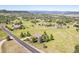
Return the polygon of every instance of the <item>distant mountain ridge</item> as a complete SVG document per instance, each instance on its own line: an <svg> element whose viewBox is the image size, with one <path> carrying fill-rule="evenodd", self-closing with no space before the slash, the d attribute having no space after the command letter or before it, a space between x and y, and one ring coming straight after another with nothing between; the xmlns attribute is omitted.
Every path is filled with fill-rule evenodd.
<svg viewBox="0 0 79 59"><path fill-rule="evenodd" d="M79 11L30 11L31 13L38 14L79 14Z"/></svg>
<svg viewBox="0 0 79 59"><path fill-rule="evenodd" d="M31 13L28 11L14 11L4 10L0 10L0 13Z"/></svg>
<svg viewBox="0 0 79 59"><path fill-rule="evenodd" d="M0 10L0 13L22 13L35 14L79 14L79 11L14 11L4 10Z"/></svg>

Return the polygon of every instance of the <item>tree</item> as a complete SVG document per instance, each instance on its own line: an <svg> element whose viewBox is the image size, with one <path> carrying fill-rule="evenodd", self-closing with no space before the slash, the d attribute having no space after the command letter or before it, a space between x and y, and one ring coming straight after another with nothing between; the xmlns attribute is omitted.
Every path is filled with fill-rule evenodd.
<svg viewBox="0 0 79 59"><path fill-rule="evenodd" d="M50 34L50 40L54 40L53 36L54 35Z"/></svg>
<svg viewBox="0 0 79 59"><path fill-rule="evenodd" d="M11 31L13 31L13 29L7 26L4 26Z"/></svg>
<svg viewBox="0 0 79 59"><path fill-rule="evenodd" d="M77 33L79 29L76 29Z"/></svg>
<svg viewBox="0 0 79 59"><path fill-rule="evenodd" d="M26 37L27 35L28 37L32 35L28 32L30 31L27 31Z"/></svg>
<svg viewBox="0 0 79 59"><path fill-rule="evenodd" d="M21 32L20 37L22 38L26 36L26 33Z"/></svg>
<svg viewBox="0 0 79 59"><path fill-rule="evenodd" d="M19 24L23 24L21 20L19 23Z"/></svg>
<svg viewBox="0 0 79 59"><path fill-rule="evenodd" d="M49 41L49 37L45 31L41 38L43 42L48 42Z"/></svg>
<svg viewBox="0 0 79 59"><path fill-rule="evenodd" d="M37 42L37 38L36 37L32 37L32 41L33 43Z"/></svg>
<svg viewBox="0 0 79 59"><path fill-rule="evenodd" d="M23 25L21 25L21 29L25 29L25 26Z"/></svg>
<svg viewBox="0 0 79 59"><path fill-rule="evenodd" d="M36 24L36 21L32 20L31 22L34 24Z"/></svg>

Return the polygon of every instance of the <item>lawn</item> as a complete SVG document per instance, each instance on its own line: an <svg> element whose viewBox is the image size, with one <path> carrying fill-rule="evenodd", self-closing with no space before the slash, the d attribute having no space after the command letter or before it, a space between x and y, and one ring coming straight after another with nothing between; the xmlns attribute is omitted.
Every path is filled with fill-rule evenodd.
<svg viewBox="0 0 79 59"><path fill-rule="evenodd" d="M50 42L40 43L42 44L38 43L29 43L31 44L42 50L46 52L60 52L65 53L69 52L67 53L71 52L70 53L74 52L74 46L78 44L79 44L79 35L78 37L79 33L78 31L77 33L74 27L72 27L72 25L68 25L71 27L69 28L64 29L66 28L63 29L59 29L51 27L47 27L35 25L29 21L24 21L26 20L22 21L24 26L25 26L26 29L24 29L20 30L20 29L12 31L12 33L15 33L13 34L20 38L20 34L21 32L25 32L26 33L28 31L33 35L37 33L43 34L45 30L49 36L49 34L53 34L55 40L49 41ZM48 47L47 48L43 48L43 44L44 44ZM13 25L11 24L7 25L7 26L11 27ZM43 21L39 22L42 23L42 22ZM31 26L34 25L34 27Z"/></svg>

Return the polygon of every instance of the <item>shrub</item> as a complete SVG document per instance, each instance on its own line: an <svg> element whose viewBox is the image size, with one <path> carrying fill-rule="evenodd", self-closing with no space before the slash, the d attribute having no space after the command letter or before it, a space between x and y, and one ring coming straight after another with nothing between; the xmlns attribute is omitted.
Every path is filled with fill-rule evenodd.
<svg viewBox="0 0 79 59"><path fill-rule="evenodd" d="M25 29L25 26L23 25L21 25L21 29Z"/></svg>
<svg viewBox="0 0 79 59"><path fill-rule="evenodd" d="M32 37L32 41L33 43L37 42L37 38L36 37Z"/></svg>
<svg viewBox="0 0 79 59"><path fill-rule="evenodd" d="M26 36L26 33L21 32L20 37L22 38Z"/></svg>
<svg viewBox="0 0 79 59"><path fill-rule="evenodd" d="M43 48L47 48L48 47L44 44L43 43Z"/></svg>
<svg viewBox="0 0 79 59"><path fill-rule="evenodd" d="M37 22L33 20L33 21L30 22L36 24Z"/></svg>
<svg viewBox="0 0 79 59"><path fill-rule="evenodd" d="M74 53L79 53L79 45L77 45L76 44Z"/></svg>
<svg viewBox="0 0 79 59"><path fill-rule="evenodd" d="M15 30L7 26L4 26L11 31Z"/></svg>
<svg viewBox="0 0 79 59"><path fill-rule="evenodd" d="M27 31L26 37L27 35L28 37L32 35L28 32L30 31Z"/></svg>
<svg viewBox="0 0 79 59"><path fill-rule="evenodd" d="M50 40L54 40L53 36L54 35L50 34Z"/></svg>
<svg viewBox="0 0 79 59"><path fill-rule="evenodd" d="M79 24L76 24L73 26L79 28Z"/></svg>
<svg viewBox="0 0 79 59"><path fill-rule="evenodd" d="M19 23L19 24L23 24L21 20Z"/></svg>
<svg viewBox="0 0 79 59"><path fill-rule="evenodd" d="M68 25L67 28L70 28Z"/></svg>
<svg viewBox="0 0 79 59"><path fill-rule="evenodd" d="M77 33L79 30L79 29L76 29Z"/></svg>
<svg viewBox="0 0 79 59"><path fill-rule="evenodd" d="M52 24L48 24L44 26L51 27L52 25Z"/></svg>

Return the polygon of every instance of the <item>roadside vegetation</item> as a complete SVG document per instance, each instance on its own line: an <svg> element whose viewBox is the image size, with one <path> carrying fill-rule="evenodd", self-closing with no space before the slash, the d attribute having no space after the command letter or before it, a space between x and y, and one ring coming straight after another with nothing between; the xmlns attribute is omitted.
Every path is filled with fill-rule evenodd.
<svg viewBox="0 0 79 59"><path fill-rule="evenodd" d="M5 39L7 35L5 34L7 33L3 32L0 28L0 40L1 40Z"/></svg>

